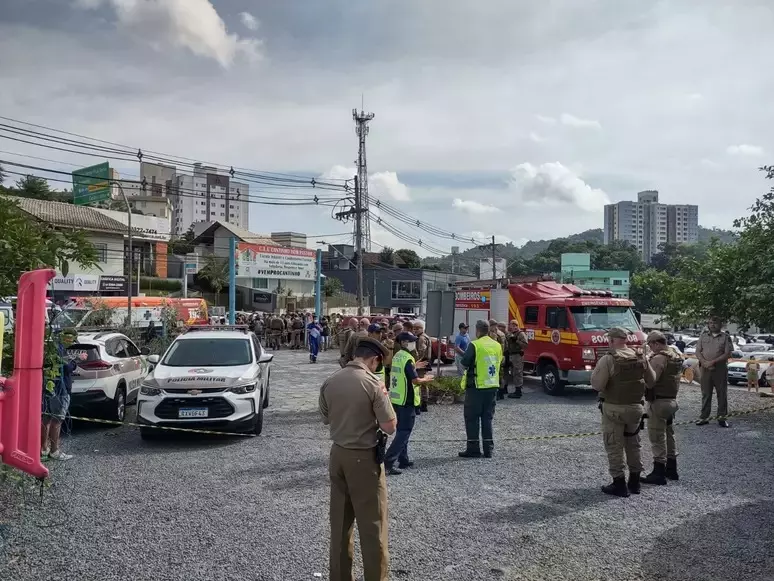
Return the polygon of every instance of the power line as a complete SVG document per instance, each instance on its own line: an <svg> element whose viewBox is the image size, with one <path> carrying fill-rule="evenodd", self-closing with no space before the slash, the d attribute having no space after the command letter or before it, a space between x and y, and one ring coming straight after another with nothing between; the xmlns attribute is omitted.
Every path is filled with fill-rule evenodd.
<svg viewBox="0 0 774 581"><path fill-rule="evenodd" d="M0 119L15 123L37 128L94 142L112 146L116 148L122 148L130 153L143 151L141 149L132 147L122 144L50 127L16 119L0 115ZM162 159L162 157L168 159L173 163L184 165L192 165L195 163L201 162L207 165L225 168L229 168L234 167L227 164L222 164L194 159L150 150L145 150L145 154L152 154L153 158ZM291 178L305 182L309 181L309 177L300 175L266 171L258 172L248 168L236 167L235 170L257 174L272 176ZM324 183L333 182L343 182L345 186L349 180L334 178L327 178Z"/></svg>

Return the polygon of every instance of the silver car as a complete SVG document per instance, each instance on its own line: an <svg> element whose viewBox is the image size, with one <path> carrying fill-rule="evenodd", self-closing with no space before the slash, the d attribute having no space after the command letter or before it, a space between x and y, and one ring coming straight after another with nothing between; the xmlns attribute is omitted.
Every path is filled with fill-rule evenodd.
<svg viewBox="0 0 774 581"><path fill-rule="evenodd" d="M175 340L161 359L151 355L148 360L156 366L142 384L138 398L137 421L142 424L141 435L144 440L156 436L162 431L154 427L184 427L233 432L249 432L260 435L263 425L264 409L269 406L271 362L274 356L265 352L255 334L242 327L216 326L197 326L190 329Z"/></svg>

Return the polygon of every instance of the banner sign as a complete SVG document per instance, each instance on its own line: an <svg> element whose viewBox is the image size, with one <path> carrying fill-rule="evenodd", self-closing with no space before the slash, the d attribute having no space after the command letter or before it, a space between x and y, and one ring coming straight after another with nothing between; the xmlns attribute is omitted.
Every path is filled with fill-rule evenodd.
<svg viewBox="0 0 774 581"><path fill-rule="evenodd" d="M469 290L457 291L455 297L455 309L489 309L491 300L491 290Z"/></svg>
<svg viewBox="0 0 774 581"><path fill-rule="evenodd" d="M316 254L314 250L245 243L238 243L237 248L237 254L236 277L290 279L312 281L316 280Z"/></svg>

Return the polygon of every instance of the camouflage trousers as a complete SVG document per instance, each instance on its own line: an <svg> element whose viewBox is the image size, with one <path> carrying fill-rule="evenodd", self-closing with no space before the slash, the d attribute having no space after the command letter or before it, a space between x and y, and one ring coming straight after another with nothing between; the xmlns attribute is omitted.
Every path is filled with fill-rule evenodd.
<svg viewBox="0 0 774 581"><path fill-rule="evenodd" d="M676 399L657 399L648 403L648 418L647 422L648 434L652 449L654 462L665 464L668 459L673 459L677 456L673 425L673 419L678 407Z"/></svg>
<svg viewBox="0 0 774 581"><path fill-rule="evenodd" d="M625 405L602 403L602 428L604 445L608 458L610 476L614 478L625 476L625 470L628 465L629 472L641 473L643 468L641 457L641 443L639 431L640 422L644 413L644 406L640 404L629 404Z"/></svg>

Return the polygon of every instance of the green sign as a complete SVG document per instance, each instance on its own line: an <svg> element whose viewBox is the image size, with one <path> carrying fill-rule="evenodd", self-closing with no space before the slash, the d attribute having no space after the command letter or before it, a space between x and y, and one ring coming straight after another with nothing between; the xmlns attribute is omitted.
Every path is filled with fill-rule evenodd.
<svg viewBox="0 0 774 581"><path fill-rule="evenodd" d="M108 161L100 164L76 170L72 173L73 187L73 200L75 205L85 205L110 199L111 195L110 180L110 171Z"/></svg>

